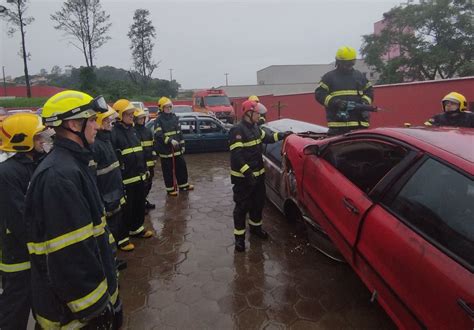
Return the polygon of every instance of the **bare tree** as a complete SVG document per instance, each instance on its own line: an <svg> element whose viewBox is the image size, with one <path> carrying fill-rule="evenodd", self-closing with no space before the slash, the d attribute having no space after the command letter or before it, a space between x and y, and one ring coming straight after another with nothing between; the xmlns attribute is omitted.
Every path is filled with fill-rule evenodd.
<svg viewBox="0 0 474 330"><path fill-rule="evenodd" d="M100 0L66 0L60 10L49 17L56 23L55 29L62 30L74 40L70 43L83 53L87 67L93 67L96 51L110 39L107 33L111 25L110 21L110 17L102 8Z"/></svg>
<svg viewBox="0 0 474 330"><path fill-rule="evenodd" d="M34 17L27 17L26 12L28 8L28 0L9 0L8 3L10 6L6 12L6 16L10 26L8 33L11 36L19 29L21 37L21 45L20 54L23 59L25 80L26 84L27 93L27 97L31 98L31 87L29 77L28 66L28 62L30 55L26 49L26 42L25 38L26 32L25 27L30 24L34 21Z"/></svg>
<svg viewBox="0 0 474 330"><path fill-rule="evenodd" d="M150 13L147 9L137 9L134 14L133 18L133 22L128 33L131 43L130 47L134 64L134 67L141 77L145 86L149 80L153 72L158 66L159 63L153 61L153 51L154 43L153 41L156 37L156 32L151 20L149 17Z"/></svg>

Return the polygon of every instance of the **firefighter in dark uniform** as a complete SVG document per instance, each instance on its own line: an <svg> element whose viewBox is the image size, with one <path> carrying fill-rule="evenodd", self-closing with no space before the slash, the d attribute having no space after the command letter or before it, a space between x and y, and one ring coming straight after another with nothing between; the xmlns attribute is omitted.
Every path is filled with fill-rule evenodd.
<svg viewBox="0 0 474 330"><path fill-rule="evenodd" d="M23 220L25 197L30 180L40 155L43 154L41 133L45 127L38 115L29 113L17 113L6 118L0 131L2 158L0 162L0 271L2 277L3 292L0 296L0 329L26 329L31 307L30 263L26 240L26 227Z"/></svg>
<svg viewBox="0 0 474 330"><path fill-rule="evenodd" d="M242 105L243 116L241 121L233 127L230 131L231 173L231 181L233 185L233 198L235 203L235 207L233 213L234 222L235 250L239 252L245 251L246 216L249 214L249 221L250 233L262 239L267 239L268 235L262 228L262 216L265 200L265 191L264 166L262 156L262 143L273 143L283 139L292 132L278 133L274 132L266 128L261 128L257 125L260 115L258 111L256 102L247 100Z"/></svg>
<svg viewBox="0 0 474 330"><path fill-rule="evenodd" d="M146 114L144 110L139 109L134 112L135 124L135 129L137 133L138 138L140 139L144 154L147 169L150 174L148 178L145 183L145 206L146 210L152 209L156 208L154 204L148 201L147 197L151 189L154 175L156 153L153 148L154 144L153 136L153 132L149 128L145 127Z"/></svg>
<svg viewBox="0 0 474 330"><path fill-rule="evenodd" d="M424 123L427 126L439 126L462 127L474 128L474 113L467 110L467 102L466 98L462 94L455 92L451 92L442 99L443 113L438 114L434 116Z"/></svg>
<svg viewBox="0 0 474 330"><path fill-rule="evenodd" d="M178 190L185 191L193 190L194 186L188 183L188 174L185 160L183 156L185 149L184 140L181 132L178 118L171 110L173 105L169 98L161 97L158 103L160 114L155 121L154 129L155 135L155 148L157 153L160 158L163 176L166 188L167 194L171 196L178 196Z"/></svg>
<svg viewBox="0 0 474 330"><path fill-rule="evenodd" d="M147 172L143 150L139 139L133 126L134 112L137 110L129 100L121 99L114 103L113 108L118 112L118 120L112 130L111 140L118 157L121 166L123 183L125 188L127 202L124 206L123 216L128 227L129 233L132 237L149 238L153 236L153 232L144 228L145 206L145 183L149 175Z"/></svg>
<svg viewBox="0 0 474 330"><path fill-rule="evenodd" d="M346 46L338 48L336 55L336 69L325 74L322 78L315 91L315 97L318 102L325 107L328 129L328 135L337 135L344 134L352 130L365 129L369 127L370 111L376 111L377 108L371 106L373 99L373 89L371 84L361 72L353 68L356 58L356 52L354 48Z"/></svg>
<svg viewBox="0 0 474 330"><path fill-rule="evenodd" d="M36 320L40 327L45 329L76 328L86 326L92 329L107 329L120 327L122 311L118 291L117 274L112 246L113 238L106 223L105 210L96 183L96 179L90 165L93 160L90 146L94 141L97 130L96 113L107 111L107 105L102 97L93 98L82 92L67 90L54 95L45 103L42 113L43 120L47 126L52 126L56 132L53 150L45 157L34 173L27 193L25 207L25 220L27 228L27 245L31 262L32 308Z"/></svg>
<svg viewBox="0 0 474 330"><path fill-rule="evenodd" d="M129 240L128 226L124 223L123 214L123 208L126 202L120 166L115 150L111 142L111 132L114 122L118 115L113 108L108 107L108 111L97 115L98 132L93 147L93 152L96 165L97 185L105 207L108 225L120 250L125 251L132 251L135 247Z"/></svg>

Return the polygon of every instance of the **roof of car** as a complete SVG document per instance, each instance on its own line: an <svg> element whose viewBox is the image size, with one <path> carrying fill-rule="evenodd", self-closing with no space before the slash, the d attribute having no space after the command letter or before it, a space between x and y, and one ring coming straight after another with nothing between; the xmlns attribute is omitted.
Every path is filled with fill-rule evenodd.
<svg viewBox="0 0 474 330"><path fill-rule="evenodd" d="M181 117L196 117L194 118L200 117L211 118L215 118L212 116L207 114L196 112L187 112L183 113L175 113L176 116Z"/></svg>
<svg viewBox="0 0 474 330"><path fill-rule="evenodd" d="M291 131L295 133L311 132L318 133L326 133L328 130L328 128L323 126L318 125L302 121L292 119L288 119L284 118L286 119L281 119L273 121L268 122L264 125L281 132L286 131Z"/></svg>
<svg viewBox="0 0 474 330"><path fill-rule="evenodd" d="M441 127L437 128L429 127L415 127L411 128L379 128L366 131L372 133L378 133L391 136L402 140L408 143L422 148L422 143L428 144L465 160L471 163L474 163L474 130L466 128L457 128ZM354 134L363 134L364 130L356 132Z"/></svg>

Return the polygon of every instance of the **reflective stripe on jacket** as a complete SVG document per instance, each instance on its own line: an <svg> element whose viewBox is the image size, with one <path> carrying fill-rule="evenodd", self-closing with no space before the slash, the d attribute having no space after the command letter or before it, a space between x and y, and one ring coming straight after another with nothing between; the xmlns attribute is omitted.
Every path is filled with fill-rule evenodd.
<svg viewBox="0 0 474 330"><path fill-rule="evenodd" d="M230 129L229 137L230 143L229 147L231 154L231 180L233 184L240 183L248 175L252 172L255 176L259 176L265 173L262 156L262 143L273 143L282 139L284 134L275 132L265 127L260 127L242 120L242 121Z"/></svg>
<svg viewBox="0 0 474 330"><path fill-rule="evenodd" d="M146 164L148 168L154 167L155 163L155 157L153 148L154 144L154 135L152 131L148 128L143 125L136 124L135 129L137 133L138 138L140 139L144 154Z"/></svg>
<svg viewBox="0 0 474 330"><path fill-rule="evenodd" d="M110 232L106 224L105 212L92 170L88 165L92 157L92 153L71 140L58 137L51 152L38 167L32 178L25 201L25 220L27 227L27 244L30 255L31 265L32 308L39 323L63 326L98 315L112 299L117 290L117 276L115 260L109 240Z"/></svg>
<svg viewBox="0 0 474 330"><path fill-rule="evenodd" d="M112 131L111 137L111 141L121 165L123 184L126 185L135 183L144 180L146 171L147 171L144 155L143 148L135 129L133 126L127 126L121 122L117 122Z"/></svg>
<svg viewBox="0 0 474 330"><path fill-rule="evenodd" d="M336 69L325 74L322 78L315 91L315 97L318 102L326 108L326 118L328 123L328 127L369 127L370 115L367 111L352 110L345 112L337 107L335 101L338 100L351 101L362 104L371 104L373 101L373 89L371 84L361 72L357 70L353 70L349 72L346 72Z"/></svg>
<svg viewBox="0 0 474 330"><path fill-rule="evenodd" d="M29 158L23 153L18 153L0 164L0 268L0 273L9 273L22 271L30 269L30 264L28 252L26 244L26 226L23 218L25 201L25 197L30 179L36 166L35 162Z"/></svg>
<svg viewBox="0 0 474 330"><path fill-rule="evenodd" d="M95 141L92 147L94 159L97 164L97 168L96 172L97 178L97 185L100 193L107 213L117 212L120 209L121 203L125 196L122 180L122 176L120 167L120 163L111 142L111 132L102 130L97 133Z"/></svg>
<svg viewBox="0 0 474 330"><path fill-rule="evenodd" d="M160 158L171 158L173 155L176 156L182 155L184 152L184 145L185 147L183 136L180 129L179 119L175 114L171 113L160 113L160 114L155 121L154 127L155 147L156 152ZM171 143L173 139L179 142L180 144L178 148L174 149Z"/></svg>

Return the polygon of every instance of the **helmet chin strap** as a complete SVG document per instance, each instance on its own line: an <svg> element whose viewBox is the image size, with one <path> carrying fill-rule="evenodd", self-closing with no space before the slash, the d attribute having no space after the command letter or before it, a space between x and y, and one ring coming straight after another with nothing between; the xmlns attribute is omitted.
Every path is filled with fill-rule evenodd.
<svg viewBox="0 0 474 330"><path fill-rule="evenodd" d="M61 127L70 132L74 134L80 138L83 144L83 145L86 149L90 149L90 145L87 140L85 136L85 131L87 124L87 119L83 119L82 128L81 126L81 131L79 132L73 130L68 127L62 125Z"/></svg>

